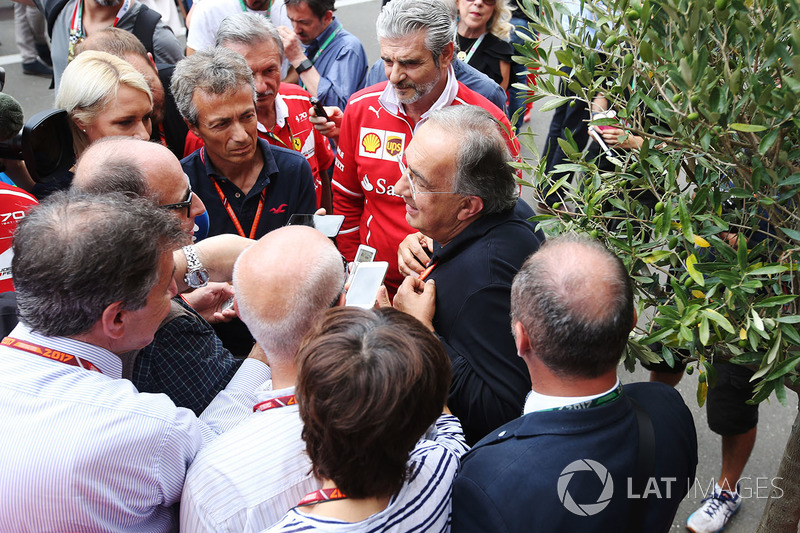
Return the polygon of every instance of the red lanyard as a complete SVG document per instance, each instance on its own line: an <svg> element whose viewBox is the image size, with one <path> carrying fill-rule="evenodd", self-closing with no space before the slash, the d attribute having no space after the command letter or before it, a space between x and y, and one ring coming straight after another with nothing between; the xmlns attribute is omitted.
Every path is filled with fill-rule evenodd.
<svg viewBox="0 0 800 533"><path fill-rule="evenodd" d="M422 281L423 281L427 278L437 264L439 262L437 261L433 262L431 262L419 276L418 279Z"/></svg>
<svg viewBox="0 0 800 533"><path fill-rule="evenodd" d="M70 24L68 54L68 62L74 58L74 48L83 38L85 34L83 26L83 8L84 0L78 0L75 6ZM126 13L132 5L132 0L125 0L117 13L112 26L116 27L119 21Z"/></svg>
<svg viewBox="0 0 800 533"><path fill-rule="evenodd" d="M328 489L320 489L308 494L298 503L298 507L311 505L322 502L345 499L348 497L337 488L330 488Z"/></svg>
<svg viewBox="0 0 800 533"><path fill-rule="evenodd" d="M21 340L11 337L4 337L0 344L23 351L73 366L86 369L97 372L102 373L97 367L88 361L80 361L77 357L67 353L41 346L37 344Z"/></svg>
<svg viewBox="0 0 800 533"><path fill-rule="evenodd" d="M294 394L273 398L256 404L253 408L253 412L261 411L261 412L276 408L293 405L296 405L296 399Z"/></svg>
<svg viewBox="0 0 800 533"><path fill-rule="evenodd" d="M242 237L246 237L244 230L228 200L216 180L213 176L209 176L219 196L222 203L226 210L228 215L234 224L238 233ZM249 239L255 239L258 225L261 217L266 196L266 187L261 193L258 206L249 234ZM201 149L201 161L205 163L204 153L206 148Z"/></svg>

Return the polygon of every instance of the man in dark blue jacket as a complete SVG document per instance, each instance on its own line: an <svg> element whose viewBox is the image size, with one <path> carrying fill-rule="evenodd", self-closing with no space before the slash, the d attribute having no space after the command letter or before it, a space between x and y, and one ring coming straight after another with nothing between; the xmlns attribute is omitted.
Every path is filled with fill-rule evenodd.
<svg viewBox="0 0 800 533"><path fill-rule="evenodd" d="M679 504L693 482L697 461L697 443L692 415L675 389L660 383L639 383L621 386L615 371L635 319L631 282L623 263L596 241L580 236L567 236L549 241L527 261L514 279L511 300L511 319L517 350L530 372L532 389L525 402L524 415L490 433L462 459L462 470L453 487L453 532L606 531L668 532Z"/></svg>
<svg viewBox="0 0 800 533"><path fill-rule="evenodd" d="M448 406L460 420L469 443L474 443L497 427L518 417L531 383L524 362L517 356L508 323L511 282L518 269L543 240L527 220L534 213L518 196L519 190L501 126L490 113L477 106L448 106L431 113L426 122L419 126L405 153L401 165L402 175L394 190L406 202L406 221L421 233L410 235L401 244L398 260L401 273L407 275L393 301L396 307L415 316L437 333L450 356L453 374Z"/></svg>

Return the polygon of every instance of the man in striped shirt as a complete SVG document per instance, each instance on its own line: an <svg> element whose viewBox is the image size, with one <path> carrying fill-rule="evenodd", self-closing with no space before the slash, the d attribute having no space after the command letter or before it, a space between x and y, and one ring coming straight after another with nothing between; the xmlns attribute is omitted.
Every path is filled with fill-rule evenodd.
<svg viewBox="0 0 800 533"><path fill-rule="evenodd" d="M273 378L258 391L252 415L199 454L188 473L181 503L181 525L183 531L235 532L260 531L276 522L307 493L320 487L320 482L310 474L310 465L301 436L302 424L294 398L296 373L295 355L304 335L330 306L342 305L345 270L342 258L330 240L317 230L303 226L288 226L269 233L241 255L234 270L234 283L238 312L269 360Z"/></svg>
<svg viewBox="0 0 800 533"><path fill-rule="evenodd" d="M177 292L173 251L186 239L175 216L145 200L114 194L87 196L63 193L30 211L15 233L13 269L20 323L0 345L0 456L4 469L0 482L0 524L8 531L173 531L176 527L172 506L179 500L187 468L200 448L244 418L255 401L254 390L269 377L269 369L263 361L250 357L199 418L187 409L179 408L165 395L139 393L129 381L121 379L122 361L118 355L147 345L170 308L170 299Z"/></svg>

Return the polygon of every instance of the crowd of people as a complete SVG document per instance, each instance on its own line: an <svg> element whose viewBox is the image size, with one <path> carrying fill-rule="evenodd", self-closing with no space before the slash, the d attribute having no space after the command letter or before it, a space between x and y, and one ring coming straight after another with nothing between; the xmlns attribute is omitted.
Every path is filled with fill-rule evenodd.
<svg viewBox="0 0 800 533"><path fill-rule="evenodd" d="M697 441L692 415L675 389L661 382L621 384L616 369L636 319L631 278L619 258L588 236L572 234L548 240L529 220L536 213L521 197L513 164L521 150L510 120L521 101L510 85L528 74L511 64L513 27L523 14L507 0L390 0L375 21L381 60L369 67L364 46L335 16L334 0L201 0L190 5L186 50L156 12L135 0L35 0L49 32L57 106L67 112L75 158L72 169L27 188L33 196L13 239L13 289L1 295L4 337L0 345L0 437L6 469L0 481L0 531L610 531L668 531L696 473ZM389 268L369 310L344 305L358 249L366 244ZM689 525L697 533L719 531L740 503L734 489L719 487ZM333 240L314 228L289 224L293 214L341 215L343 225ZM46 76L40 37L24 66ZM621 129L603 136L615 149L637 149Z"/></svg>

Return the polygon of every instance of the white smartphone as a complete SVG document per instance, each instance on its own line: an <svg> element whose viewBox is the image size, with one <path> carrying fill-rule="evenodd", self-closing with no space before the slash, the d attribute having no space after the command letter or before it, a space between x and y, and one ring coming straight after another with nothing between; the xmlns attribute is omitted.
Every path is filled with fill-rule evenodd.
<svg viewBox="0 0 800 533"><path fill-rule="evenodd" d="M368 262L372 262L376 255L376 249L366 245L360 244L355 255L354 263Z"/></svg>
<svg viewBox="0 0 800 533"><path fill-rule="evenodd" d="M377 293L383 281L388 268L388 262L382 261L376 262L368 262L358 263L345 298L345 305L360 307L368 309L373 307L376 301Z"/></svg>

